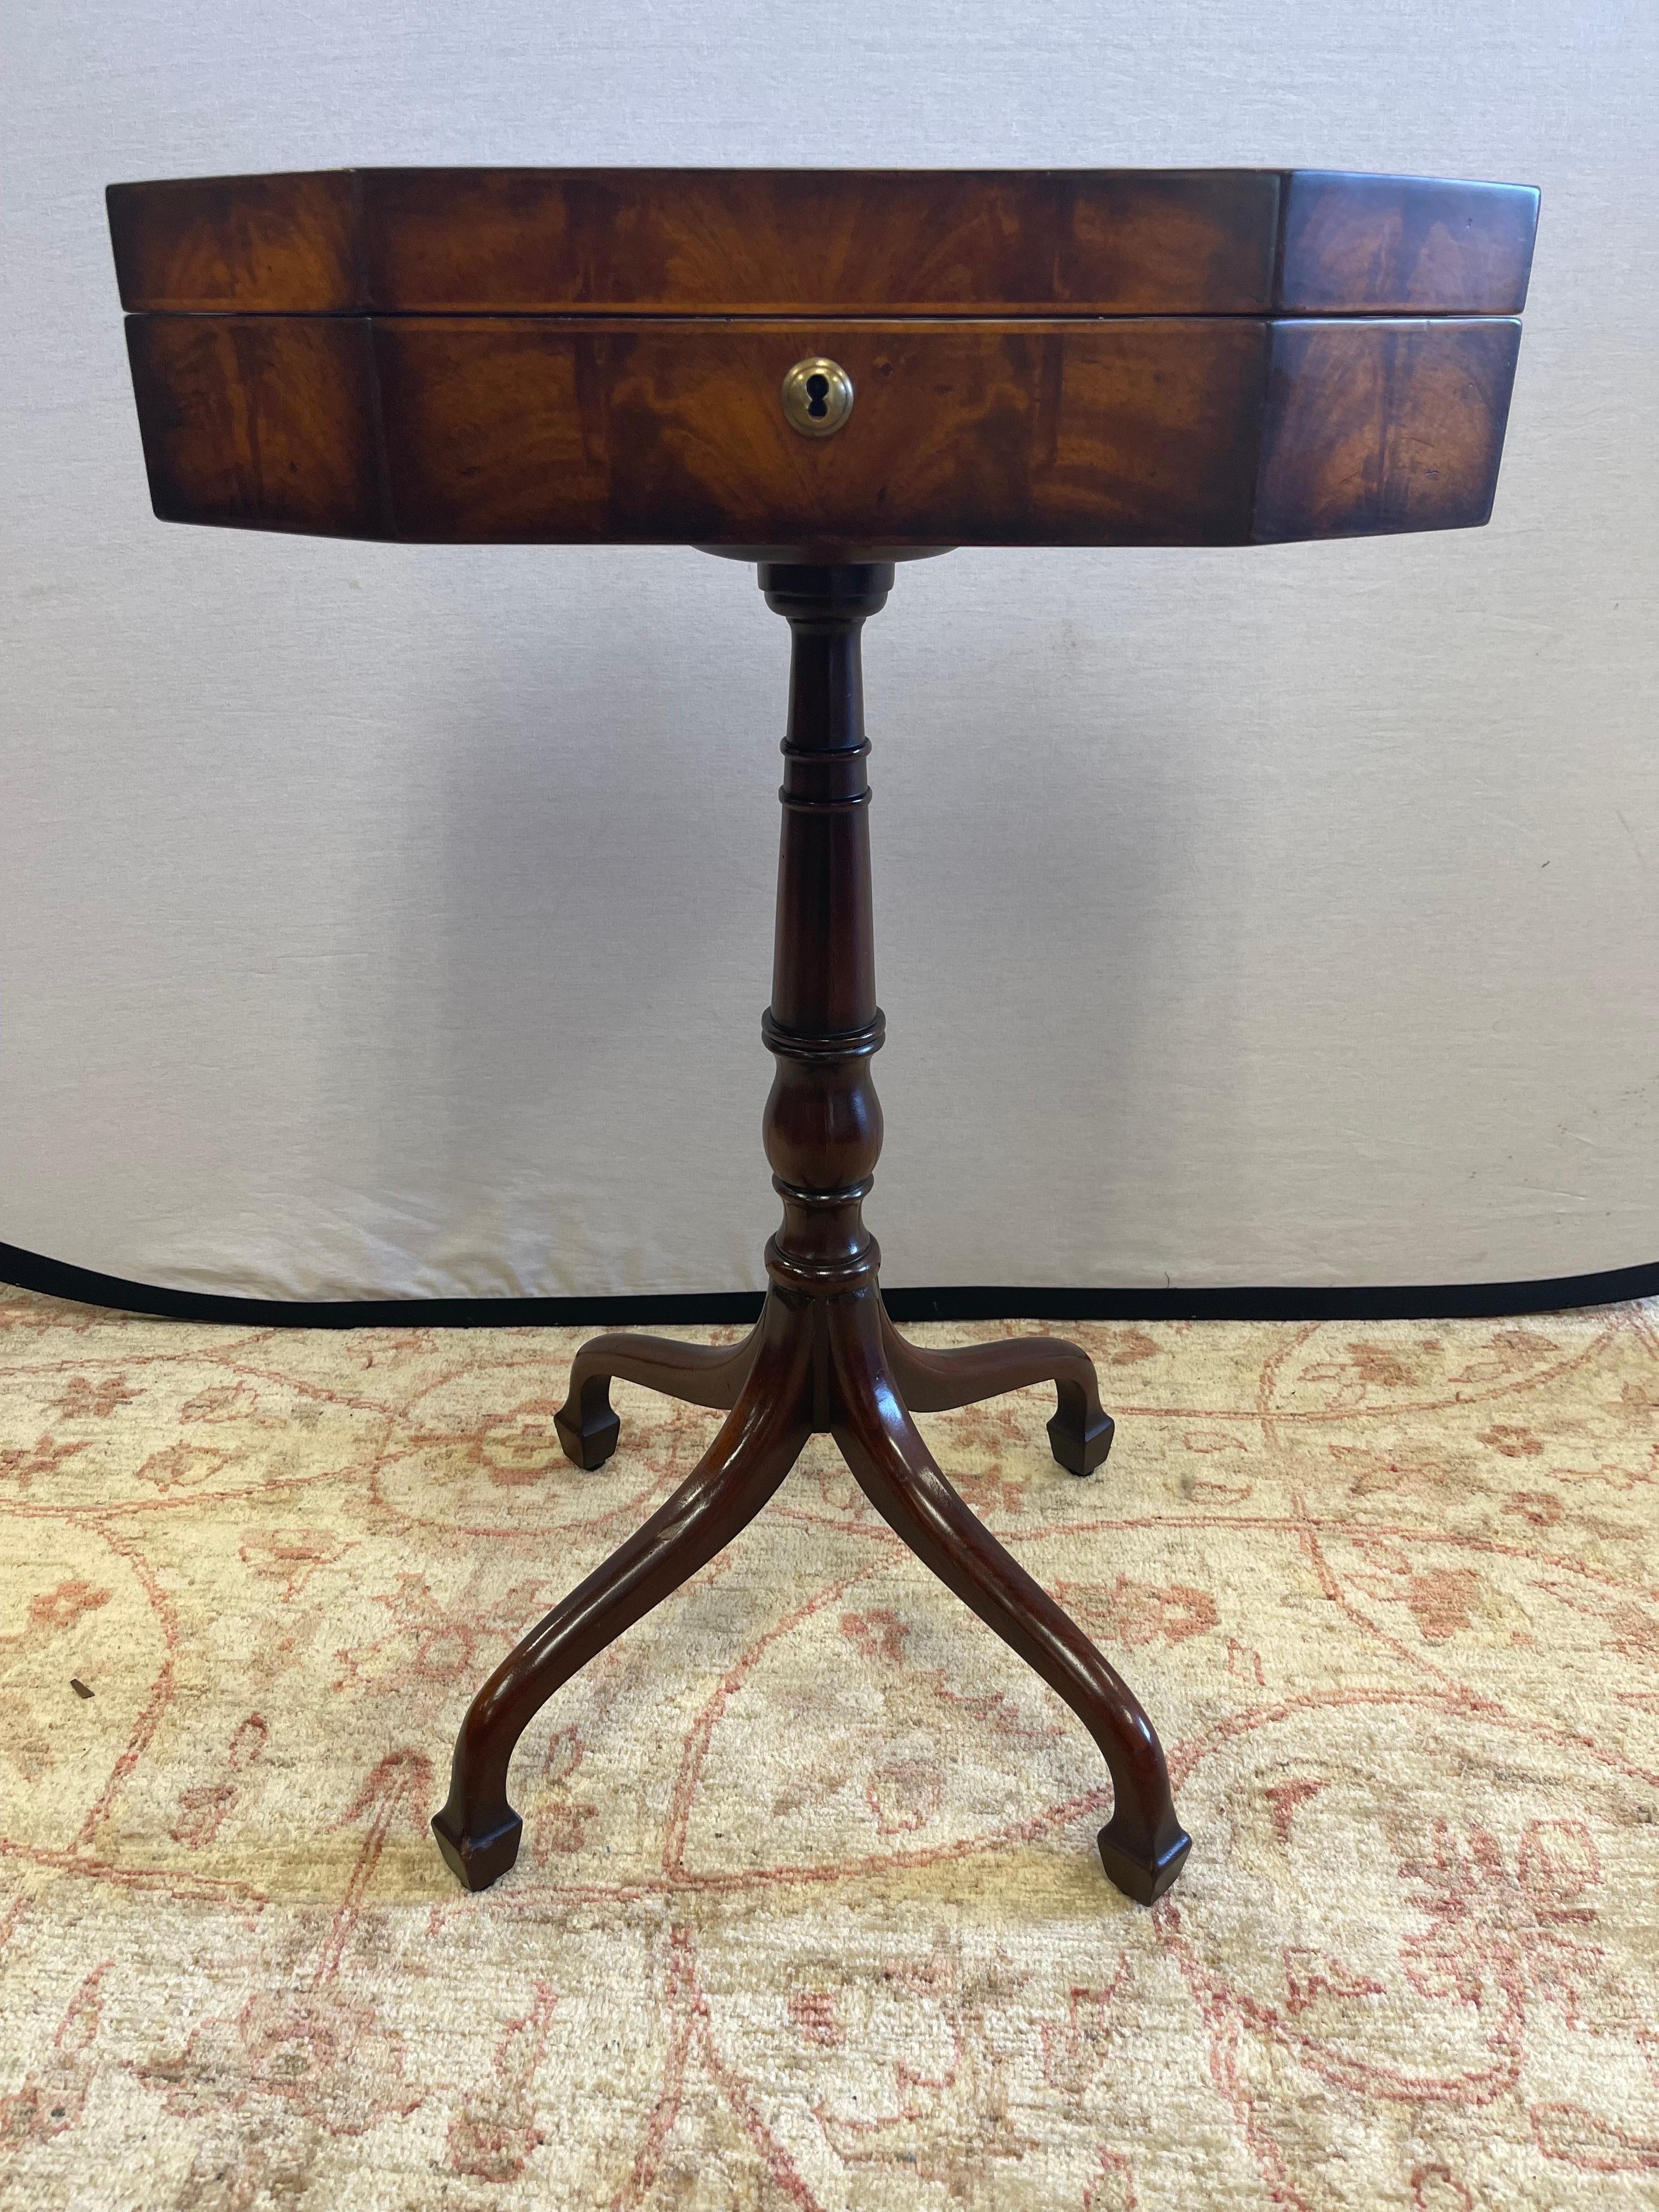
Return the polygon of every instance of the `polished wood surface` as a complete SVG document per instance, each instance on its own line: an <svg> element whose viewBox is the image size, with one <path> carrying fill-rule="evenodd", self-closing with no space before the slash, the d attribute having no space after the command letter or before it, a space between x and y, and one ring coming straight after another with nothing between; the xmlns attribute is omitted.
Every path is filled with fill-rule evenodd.
<svg viewBox="0 0 1659 2212"><path fill-rule="evenodd" d="M590 1470L602 1465L619 1443L608 1386L617 1376L726 1413L703 1459L658 1512L526 1635L480 1689L459 1732L448 1799L432 1823L443 1856L469 1888L485 1888L515 1862L522 1826L507 1793L514 1747L536 1712L580 1667L707 1564L766 1504L812 1432L830 1432L869 1501L922 1561L1070 1705L1097 1744L1113 1782L1113 1811L1097 1841L1104 1870L1126 1894L1149 1905L1176 1881L1191 1846L1173 1807L1165 1757L1149 1718L1108 1660L973 1515L939 1469L911 1417L1045 1382L1056 1388L1049 1442L1061 1467L1085 1477L1104 1463L1113 1438L1091 1363L1078 1346L1034 1337L938 1354L908 1346L884 1315L877 1279L880 1255L861 1213L881 1148L882 1121L870 1065L884 1036L876 986L860 631L884 603L894 574L887 564L762 567L762 588L793 631L772 994L762 1033L777 1066L762 1127L784 1220L766 1249L769 1293L759 1324L743 1345L717 1351L622 1334L597 1338L578 1354L555 1426L568 1457Z"/></svg>
<svg viewBox="0 0 1659 2212"><path fill-rule="evenodd" d="M975 316L1315 313L1517 313L1523 305L1538 198L1531 187L1319 171L1270 169L936 171L376 168L112 185L107 204L124 305L131 311L962 314Z"/></svg>
<svg viewBox="0 0 1659 2212"><path fill-rule="evenodd" d="M1533 187L1312 170L1286 172L1273 307L1295 314L1519 314L1526 301L1540 196Z"/></svg>
<svg viewBox="0 0 1659 2212"><path fill-rule="evenodd" d="M1251 537L1257 543L1477 526L1489 520L1494 496L1520 342L1521 324L1513 319L1454 319L1280 322L1272 325L1271 368L1262 414Z"/></svg>
<svg viewBox="0 0 1659 2212"><path fill-rule="evenodd" d="M192 317L131 317L129 345L155 512L162 519L343 537L447 542L684 542L714 544L1210 544L1462 526L1485 520L1492 505L1521 330L1513 318L1310 322L1194 317L1063 322L813 322L519 318ZM846 428L824 441L802 439L787 422L778 398L783 372L809 350L841 361L859 395Z"/></svg>
<svg viewBox="0 0 1659 2212"><path fill-rule="evenodd" d="M111 186L108 205L153 506L161 519L334 536L432 542L682 542L834 555L963 544L1220 544L1471 526L1491 512L1537 214L1530 188L1308 171L1068 172L429 171L331 173ZM785 372L808 356L836 361L853 380L853 412L832 438L804 440L780 401Z"/></svg>

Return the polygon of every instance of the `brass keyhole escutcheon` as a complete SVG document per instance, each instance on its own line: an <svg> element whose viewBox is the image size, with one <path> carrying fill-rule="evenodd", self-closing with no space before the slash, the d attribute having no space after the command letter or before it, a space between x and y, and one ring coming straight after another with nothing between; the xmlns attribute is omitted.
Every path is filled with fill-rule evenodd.
<svg viewBox="0 0 1659 2212"><path fill-rule="evenodd" d="M826 437L842 427L851 412L854 395L852 380L839 364L824 357L808 357L795 363L784 376L781 391L784 412L792 427L806 436Z"/></svg>

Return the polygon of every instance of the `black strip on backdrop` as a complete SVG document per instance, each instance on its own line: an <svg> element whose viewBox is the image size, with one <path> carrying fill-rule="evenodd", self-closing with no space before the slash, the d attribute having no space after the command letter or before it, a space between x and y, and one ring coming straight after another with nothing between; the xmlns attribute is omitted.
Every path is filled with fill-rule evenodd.
<svg viewBox="0 0 1659 2212"><path fill-rule="evenodd" d="M895 1321L1159 1321L1182 1319L1346 1322L1517 1316L1659 1296L1659 1262L1576 1276L1504 1283L1352 1288L1103 1289L1024 1285L884 1289L885 1304ZM735 1323L754 1319L761 1306L760 1292L577 1297L287 1301L186 1291L124 1280L0 1243L0 1282L72 1301L167 1318L257 1327L544 1327Z"/></svg>

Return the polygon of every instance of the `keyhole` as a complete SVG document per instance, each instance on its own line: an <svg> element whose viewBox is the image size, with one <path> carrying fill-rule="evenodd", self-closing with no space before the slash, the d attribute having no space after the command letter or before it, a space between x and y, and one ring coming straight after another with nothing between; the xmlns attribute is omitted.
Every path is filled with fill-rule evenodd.
<svg viewBox="0 0 1659 2212"><path fill-rule="evenodd" d="M782 380L781 394L786 418L795 430L809 438L827 438L839 429L847 419L854 400L852 382L842 366L823 356L810 356L794 363Z"/></svg>

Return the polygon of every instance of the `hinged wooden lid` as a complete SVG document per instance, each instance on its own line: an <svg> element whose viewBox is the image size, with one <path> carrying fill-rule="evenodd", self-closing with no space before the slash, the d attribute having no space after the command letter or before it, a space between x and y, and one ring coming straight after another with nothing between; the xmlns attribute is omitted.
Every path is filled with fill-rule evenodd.
<svg viewBox="0 0 1659 2212"><path fill-rule="evenodd" d="M434 168L349 170L110 185L109 214L123 302L131 311L283 313L834 314L1089 317L1154 314L1504 314L1523 306L1539 199L1531 187L1304 170L884 171Z"/></svg>

